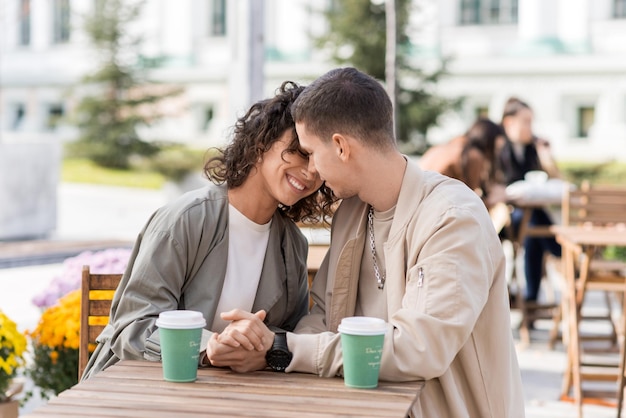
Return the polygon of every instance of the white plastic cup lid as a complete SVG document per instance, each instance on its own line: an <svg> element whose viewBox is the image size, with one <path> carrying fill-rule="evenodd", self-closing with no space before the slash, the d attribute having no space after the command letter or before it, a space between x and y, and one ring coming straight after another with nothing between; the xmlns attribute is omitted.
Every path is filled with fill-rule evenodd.
<svg viewBox="0 0 626 418"><path fill-rule="evenodd" d="M174 329L189 329L202 328L207 324L201 312L186 310L174 310L172 311L165 311L160 313L156 323L157 326L161 328Z"/></svg>
<svg viewBox="0 0 626 418"><path fill-rule="evenodd" d="M386 333L387 325L383 319L371 317L359 316L355 316L353 317L349 317L343 318L338 328L338 332L353 335L378 335Z"/></svg>

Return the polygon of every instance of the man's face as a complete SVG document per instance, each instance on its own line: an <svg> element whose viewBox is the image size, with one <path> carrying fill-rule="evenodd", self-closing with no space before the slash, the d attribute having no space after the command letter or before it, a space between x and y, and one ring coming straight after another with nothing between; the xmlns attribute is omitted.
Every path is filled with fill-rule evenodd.
<svg viewBox="0 0 626 418"><path fill-rule="evenodd" d="M322 181L325 181L327 187L331 188L336 197L341 198L352 197L355 193L351 191L348 185L349 173L346 172L346 165L340 157L340 150L338 145L334 140L325 142L319 137L308 132L304 123L296 123L296 129L302 149L309 154L309 171L318 173Z"/></svg>

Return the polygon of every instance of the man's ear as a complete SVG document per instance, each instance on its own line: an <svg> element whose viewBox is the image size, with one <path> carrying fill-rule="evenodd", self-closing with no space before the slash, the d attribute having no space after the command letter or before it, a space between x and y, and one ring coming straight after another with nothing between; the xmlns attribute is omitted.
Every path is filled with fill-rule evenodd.
<svg viewBox="0 0 626 418"><path fill-rule="evenodd" d="M351 143L348 138L343 135L335 133L337 134L333 134L332 139L333 146L335 147L335 151L338 158L345 161L349 158L351 151Z"/></svg>

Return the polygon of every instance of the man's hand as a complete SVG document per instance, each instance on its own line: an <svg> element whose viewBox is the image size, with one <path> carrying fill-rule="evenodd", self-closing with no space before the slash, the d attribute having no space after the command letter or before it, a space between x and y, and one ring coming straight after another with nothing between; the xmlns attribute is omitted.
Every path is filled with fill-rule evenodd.
<svg viewBox="0 0 626 418"><path fill-rule="evenodd" d="M221 318L231 322L221 334L214 333L207 344L206 353L207 358L214 367L230 367L233 371L241 373L264 369L267 365L265 358L266 352L273 346L274 334L263 322L267 313L262 310L253 314L239 309L221 313Z"/></svg>
<svg viewBox="0 0 626 418"><path fill-rule="evenodd" d="M222 344L218 341L219 337L217 334L213 334L207 345L206 354L211 364L216 367L228 367L235 372L242 373L264 369L267 366L265 358L266 351L251 350L247 350L242 347L234 348L228 345Z"/></svg>
<svg viewBox="0 0 626 418"><path fill-rule="evenodd" d="M262 310L253 314L239 309L235 309L220 314L222 319L231 322L217 338L218 343L235 348L241 347L250 351L255 350L265 353L270 349L273 343L274 333L267 328L263 321L267 313Z"/></svg>

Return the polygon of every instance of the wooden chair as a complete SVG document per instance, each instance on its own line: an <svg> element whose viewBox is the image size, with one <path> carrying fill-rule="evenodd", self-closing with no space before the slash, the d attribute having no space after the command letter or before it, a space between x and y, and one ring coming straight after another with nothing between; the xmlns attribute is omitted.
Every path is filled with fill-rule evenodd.
<svg viewBox="0 0 626 418"><path fill-rule="evenodd" d="M531 323L538 319L548 319L553 321L553 326L550 332L549 347L553 348L559 336L558 330L561 317L559 311L560 305L557 301L553 290L546 278L546 257L544 256L543 264L544 270L544 275L542 283L548 291L549 298L544 302L533 303L532 305L525 302L521 284L525 282L525 274L523 270L519 268L518 259L524 246L524 240L528 237L555 237L549 226L529 226L532 210L544 208L544 205L536 205L515 205L523 210L523 216L517 234L513 233L513 228L511 224L505 225L505 229L513 245L513 268L512 285L516 287L517 292L516 297L515 307L519 309L522 317L519 330L522 345L527 346L530 344L530 333Z"/></svg>
<svg viewBox="0 0 626 418"><path fill-rule="evenodd" d="M576 401L579 406L586 399L616 398L620 409L623 402L625 343L618 344L618 337L623 340L626 322L624 315L624 297L626 293L626 263L620 261L606 260L602 258L602 253L579 253L576 272L575 301L563 300L562 312L567 312L565 303L575 303L578 314L576 318L566 318L567 321L577 320L579 329L581 321L602 320L608 321L611 330L608 335L579 335L580 346L578 350L578 359L569 358L562 391L562 398L567 398L570 390L574 390ZM592 187L585 181L579 190L565 192L562 208L562 225L579 225L612 226L626 223L626 188L604 187ZM593 290L603 292L608 312L603 315L583 315L582 310L587 292ZM618 386L617 393L610 390L583 390L582 381L593 382L615 382ZM610 300L610 295L617 295L621 314L619 320L615 321L611 314L613 309ZM601 340L610 341L609 347L596 347L592 349L584 346L584 342ZM571 361L578 361L580 365L580 374L574 379L571 366Z"/></svg>
<svg viewBox="0 0 626 418"><path fill-rule="evenodd" d="M84 265L82 271L81 297L80 337L78 378L81 378L88 362L89 357L95 348L96 344L96 339L108 322L112 301L113 295L121 280L123 274L95 274L90 272L90 266Z"/></svg>

